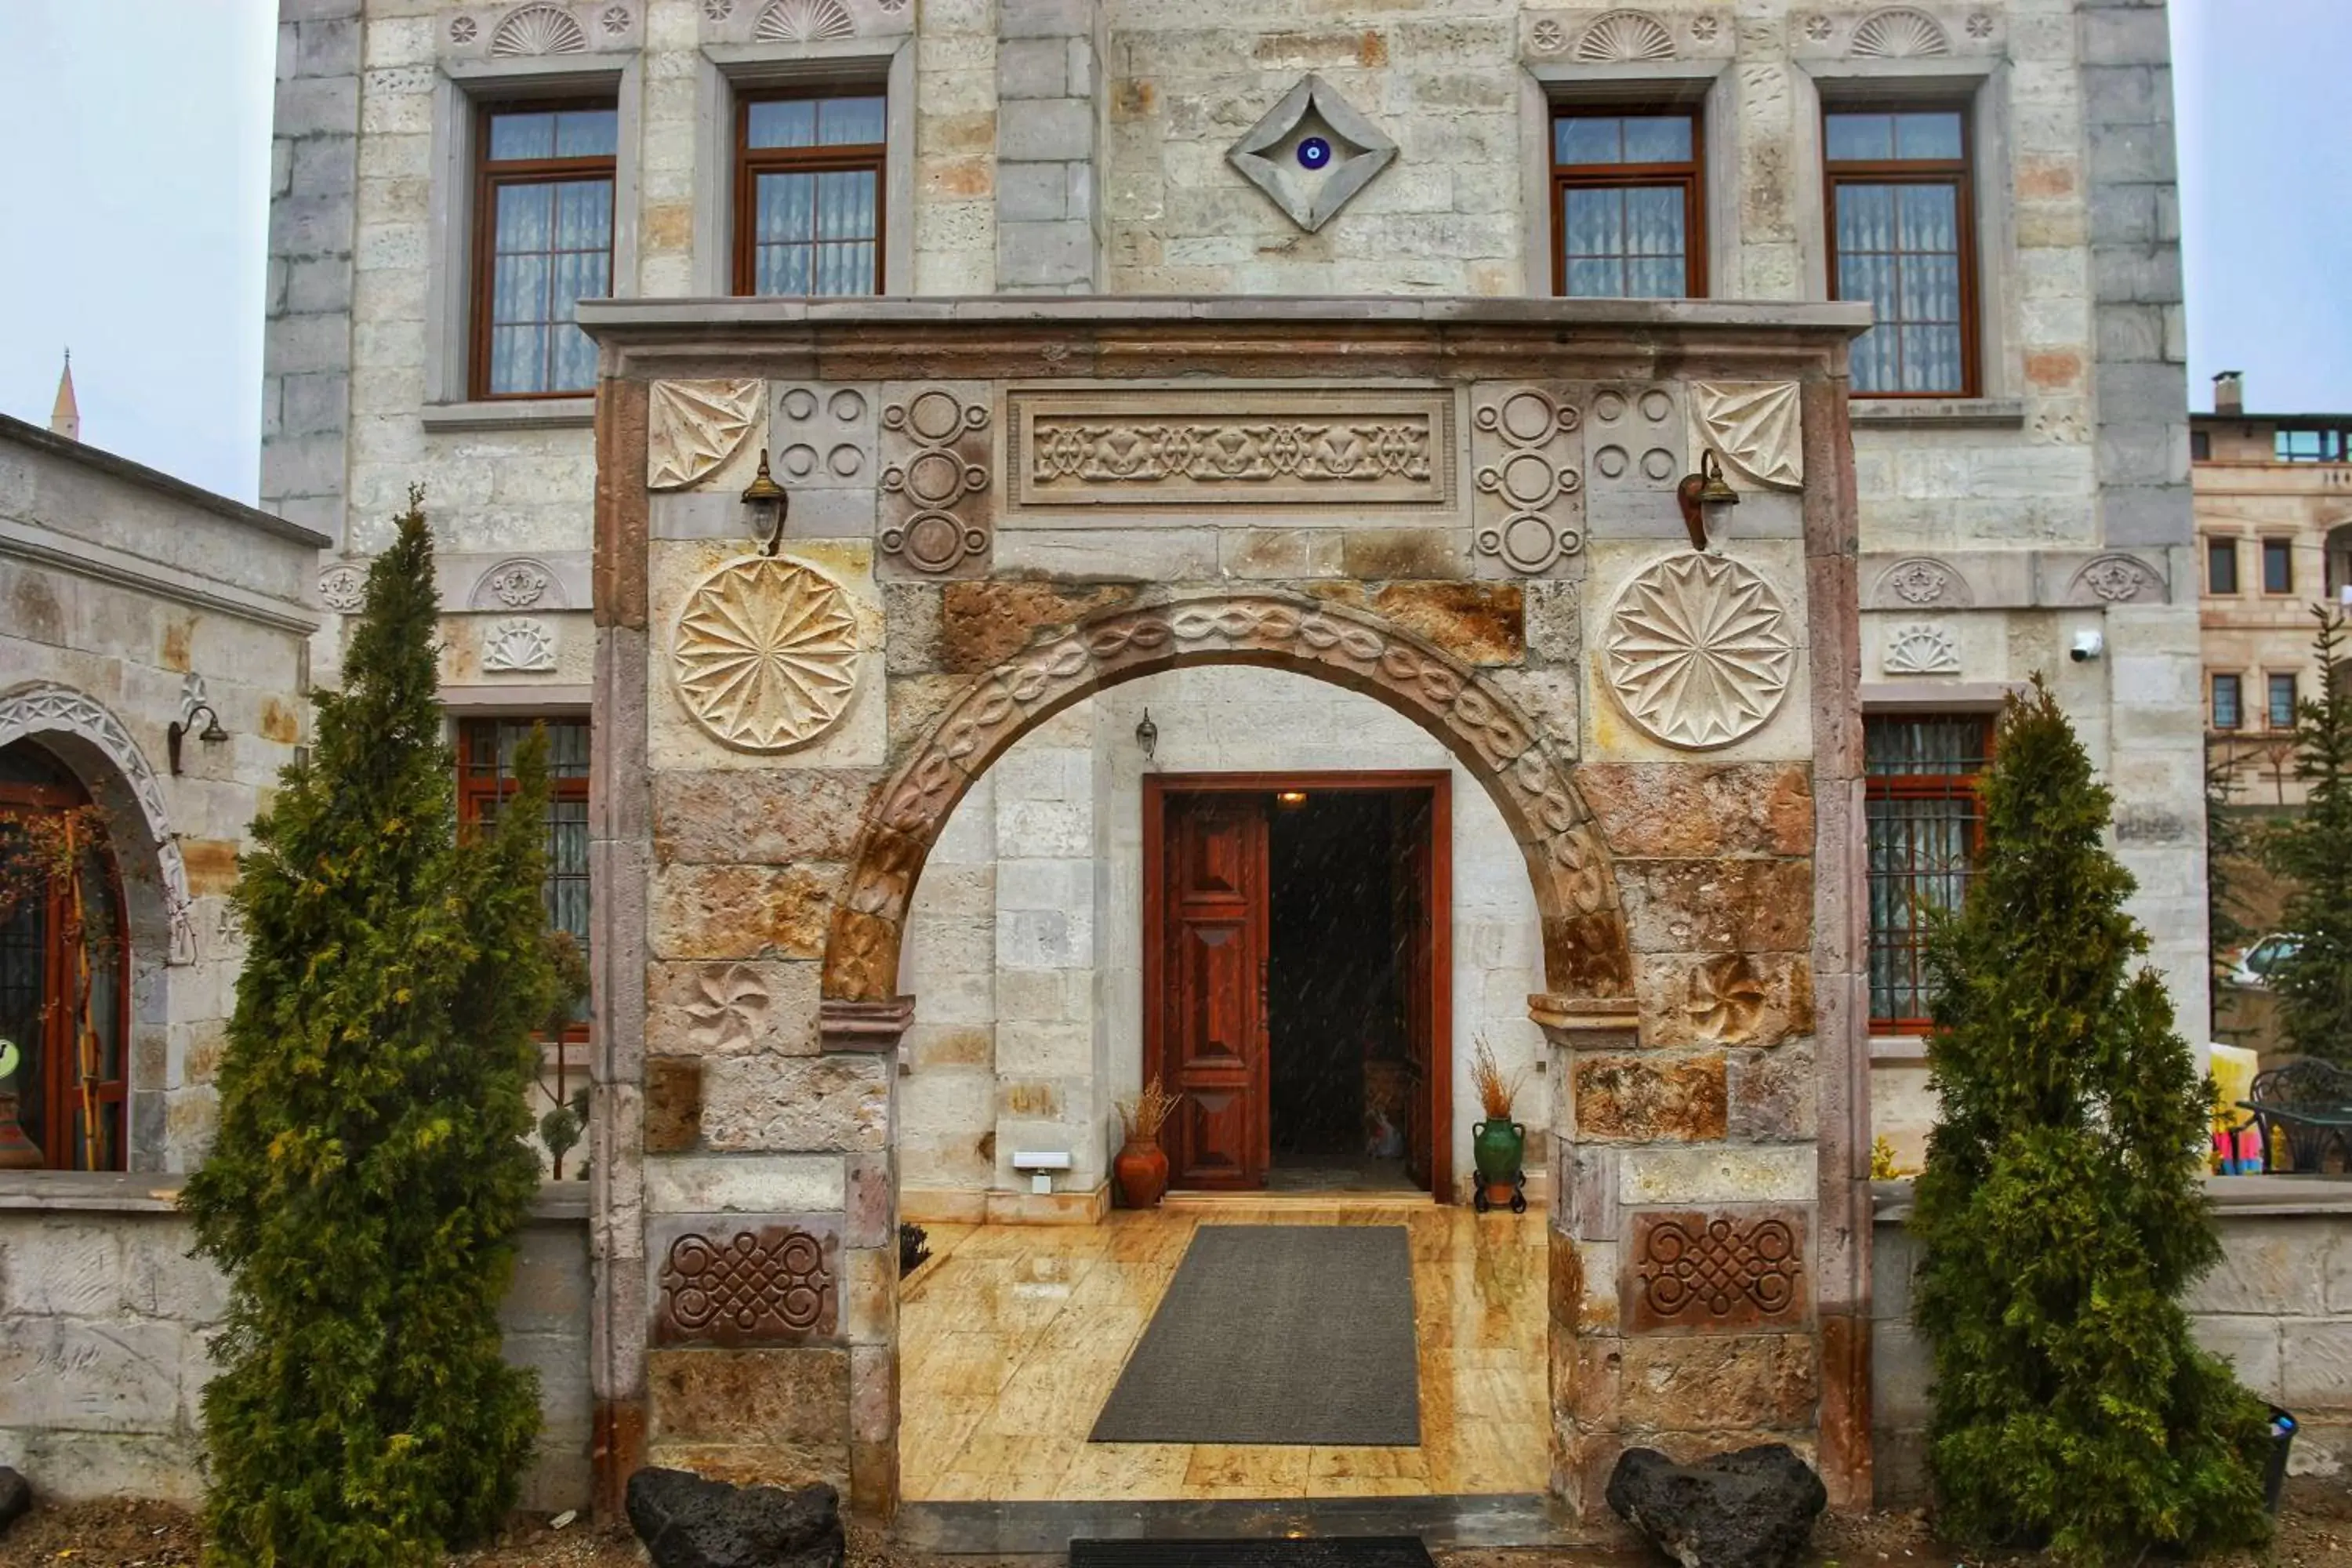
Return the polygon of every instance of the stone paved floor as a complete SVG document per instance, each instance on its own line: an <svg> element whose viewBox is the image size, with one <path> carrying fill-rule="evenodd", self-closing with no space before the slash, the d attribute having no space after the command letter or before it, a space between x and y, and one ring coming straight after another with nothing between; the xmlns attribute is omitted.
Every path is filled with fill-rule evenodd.
<svg viewBox="0 0 2352 1568"><path fill-rule="evenodd" d="M1294 1196L1273 1201L1195 1199L1151 1213L1118 1212L1097 1226L929 1226L933 1260L908 1280L902 1299L901 1493L908 1500L1264 1499L1542 1492L1547 1483L1545 1223L1541 1214L1475 1215L1468 1208L1350 1197L1313 1201ZM1423 1444L1415 1448L1090 1444L1086 1437L1199 1224L1405 1224L1412 1233Z"/></svg>

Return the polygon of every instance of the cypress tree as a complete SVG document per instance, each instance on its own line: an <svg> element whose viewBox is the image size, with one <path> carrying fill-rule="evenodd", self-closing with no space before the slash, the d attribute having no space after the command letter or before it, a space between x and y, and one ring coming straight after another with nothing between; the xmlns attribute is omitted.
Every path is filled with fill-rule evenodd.
<svg viewBox="0 0 2352 1568"><path fill-rule="evenodd" d="M432 539L415 489L393 545L372 565L340 692L318 694L313 751L283 774L235 894L250 937L220 1079L221 1121L212 1155L185 1188L202 1252L230 1276L229 1306L203 1404L211 1485L205 1510L207 1563L349 1568L439 1563L445 1546L486 1533L511 1507L538 1429L537 1376L502 1362L497 1310L511 1273L514 1238L540 1179L527 1096L538 1062L529 1033L547 1014L551 984L542 935L543 733L520 749L518 789L489 832L459 841L453 766L437 709Z"/></svg>
<svg viewBox="0 0 2352 1568"><path fill-rule="evenodd" d="M2306 803L2299 816L2274 824L2264 836L2265 858L2289 887L2281 912L2284 928L2301 938L2298 949L2272 971L2268 980L2278 999L2281 1027L2295 1054L2352 1063L2352 683L2339 678L2338 665L2348 626L2344 617L2324 605L2313 608L2317 626L2313 644L2321 678L2320 691L2298 703L2295 773L2307 785Z"/></svg>
<svg viewBox="0 0 2352 1568"><path fill-rule="evenodd" d="M2137 963L2148 941L2122 908L2135 884L2104 845L2113 803L2051 693L2040 681L2004 711L1983 794L1986 840L1962 910L1939 921L1929 949L1933 1024L1928 1057L1940 1107L1909 1228L1922 1248L1913 1314L1935 1357L1929 1456L1944 1533L1966 1543L2041 1543L2075 1563L2133 1558L2153 1545L2200 1552L2255 1541L2266 1531L2258 1469L2267 1439L2264 1409L2193 1342L2179 1293L2221 1256L2201 1184L2209 1100L2156 973Z"/></svg>

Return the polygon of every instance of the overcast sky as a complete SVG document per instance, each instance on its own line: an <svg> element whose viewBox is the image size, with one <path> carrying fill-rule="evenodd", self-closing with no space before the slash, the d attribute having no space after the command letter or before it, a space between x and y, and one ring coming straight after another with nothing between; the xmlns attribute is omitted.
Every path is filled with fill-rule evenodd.
<svg viewBox="0 0 2352 1568"><path fill-rule="evenodd" d="M242 500L255 495L275 0L0 0L0 411L46 424L63 349L72 347L86 440ZM2343 62L2352 57L2352 0L2174 0L2193 407L2209 407L2210 374L2227 367L2247 372L2249 405L2266 412L2352 411L2352 296L2341 265L2352 246L2352 142L2340 119Z"/></svg>

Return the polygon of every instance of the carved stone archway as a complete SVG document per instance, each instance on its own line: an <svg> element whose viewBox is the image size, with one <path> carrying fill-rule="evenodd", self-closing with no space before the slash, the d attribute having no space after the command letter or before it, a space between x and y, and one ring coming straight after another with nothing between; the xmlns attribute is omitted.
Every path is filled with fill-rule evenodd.
<svg viewBox="0 0 2352 1568"><path fill-rule="evenodd" d="M121 721L100 702L69 688L41 684L0 696L0 747L23 740L64 737L94 749L110 766L135 805L153 851L168 936L168 962L174 966L193 963L196 954L188 881L184 858L169 823L160 782ZM104 802L110 779L86 779L94 796Z"/></svg>
<svg viewBox="0 0 2352 1568"><path fill-rule="evenodd" d="M1616 884L1599 828L1552 742L1497 686L1436 646L1368 613L1276 592L1186 597L1092 617L976 678L883 785L860 840L846 895L835 913L823 973L827 1033L838 1038L890 1026L877 1013L905 1012L895 992L907 912L925 859L968 787L1024 732L1098 690L1183 665L1244 664L1303 673L1375 698L1440 739L1489 792L1528 862L1542 926L1546 990L1555 996L1617 1001L1632 994L1632 966Z"/></svg>

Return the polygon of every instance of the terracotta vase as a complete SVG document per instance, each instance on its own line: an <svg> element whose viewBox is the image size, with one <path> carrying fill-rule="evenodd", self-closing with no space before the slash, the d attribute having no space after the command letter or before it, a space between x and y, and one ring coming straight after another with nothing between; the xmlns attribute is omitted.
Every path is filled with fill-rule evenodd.
<svg viewBox="0 0 2352 1568"><path fill-rule="evenodd" d="M1132 1209L1146 1209L1158 1206L1167 1190L1170 1170L1168 1158L1154 1138L1131 1136L1114 1159L1114 1173L1122 1206Z"/></svg>

